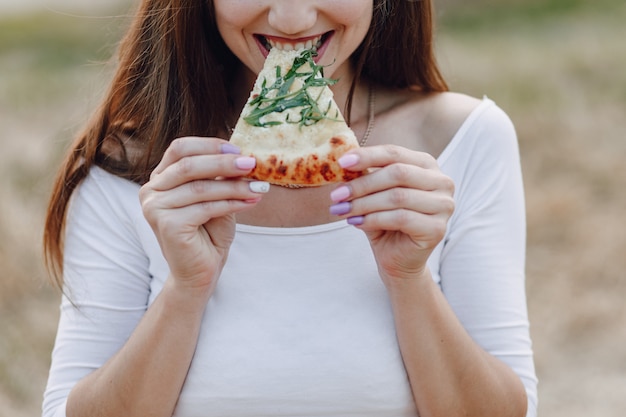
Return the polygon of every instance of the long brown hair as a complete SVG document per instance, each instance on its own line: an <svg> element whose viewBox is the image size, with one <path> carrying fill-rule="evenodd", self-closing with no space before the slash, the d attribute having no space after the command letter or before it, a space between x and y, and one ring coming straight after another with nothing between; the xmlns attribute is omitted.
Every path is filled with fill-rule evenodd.
<svg viewBox="0 0 626 417"><path fill-rule="evenodd" d="M141 184L145 182L173 139L186 135L213 136L225 133L239 110L234 108L228 89L241 64L223 42L217 30L212 0L143 0L118 50L117 69L108 92L93 117L76 139L60 168L53 187L47 214L43 239L46 263L57 285L62 286L63 240L66 213L71 195L95 164L114 174ZM352 57L356 72L347 106L348 118L352 102L352 94L361 76L378 85L396 88L416 88L426 92L445 91L447 86L436 65L433 44L432 0L375 0L372 24L366 37Z"/></svg>

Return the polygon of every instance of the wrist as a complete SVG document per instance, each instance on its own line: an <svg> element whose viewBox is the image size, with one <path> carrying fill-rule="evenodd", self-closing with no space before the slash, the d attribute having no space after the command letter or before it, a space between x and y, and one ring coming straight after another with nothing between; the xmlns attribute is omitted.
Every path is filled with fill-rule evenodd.
<svg viewBox="0 0 626 417"><path fill-rule="evenodd" d="M214 285L198 286L187 285L186 283L182 283L170 275L165 282L161 295L167 299L168 304L172 304L176 308L191 311L189 312L203 311L207 303L214 291Z"/></svg>
<svg viewBox="0 0 626 417"><path fill-rule="evenodd" d="M424 265L422 268L413 270L401 271L398 270L381 272L381 277L384 283L388 286L393 285L402 286L410 283L416 281L432 281L432 276L430 272L429 268Z"/></svg>
<svg viewBox="0 0 626 417"><path fill-rule="evenodd" d="M405 273L392 275L388 274L382 278L388 292L391 297L401 297L409 295L412 297L415 292L422 292L431 288L434 283L429 269L426 267L421 270L413 273Z"/></svg>

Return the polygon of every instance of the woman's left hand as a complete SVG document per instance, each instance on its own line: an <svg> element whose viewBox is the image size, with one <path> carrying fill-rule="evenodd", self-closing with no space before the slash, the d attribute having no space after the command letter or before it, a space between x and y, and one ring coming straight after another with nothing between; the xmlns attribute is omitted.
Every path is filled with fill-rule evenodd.
<svg viewBox="0 0 626 417"><path fill-rule="evenodd" d="M330 196L335 204L331 207L331 213L348 215L348 222L363 230L369 238L383 281L387 284L393 279L416 278L425 275L427 258L444 236L448 221L454 210L454 182L441 172L436 161L431 155L392 145L384 145L358 149L343 156L339 161L346 170L370 170L369 174L356 179L334 190Z"/></svg>

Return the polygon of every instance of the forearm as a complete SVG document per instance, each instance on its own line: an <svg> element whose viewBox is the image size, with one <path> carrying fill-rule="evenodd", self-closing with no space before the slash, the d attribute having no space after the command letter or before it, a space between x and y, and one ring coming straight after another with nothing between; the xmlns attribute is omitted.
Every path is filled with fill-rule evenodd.
<svg viewBox="0 0 626 417"><path fill-rule="evenodd" d="M67 406L67 417L94 416L171 416L187 374L195 350L201 321L208 295L199 292L191 295L176 286L169 279L162 291L145 315L123 348L104 365L79 382L69 395Z"/></svg>
<svg viewBox="0 0 626 417"><path fill-rule="evenodd" d="M524 417L527 405L525 391L520 379L508 366L486 352L472 340L459 321L439 289L429 276L416 279L386 280L392 303L400 347L420 416L473 416Z"/></svg>

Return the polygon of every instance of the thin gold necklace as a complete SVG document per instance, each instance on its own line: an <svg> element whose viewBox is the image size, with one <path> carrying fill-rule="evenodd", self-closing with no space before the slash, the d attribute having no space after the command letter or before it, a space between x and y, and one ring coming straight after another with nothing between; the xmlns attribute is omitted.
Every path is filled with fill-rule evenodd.
<svg viewBox="0 0 626 417"><path fill-rule="evenodd" d="M368 91L368 122L366 130L362 138L359 142L360 146L365 146L369 138L370 134L374 127L375 119L375 99L376 99L374 87L370 83Z"/></svg>

